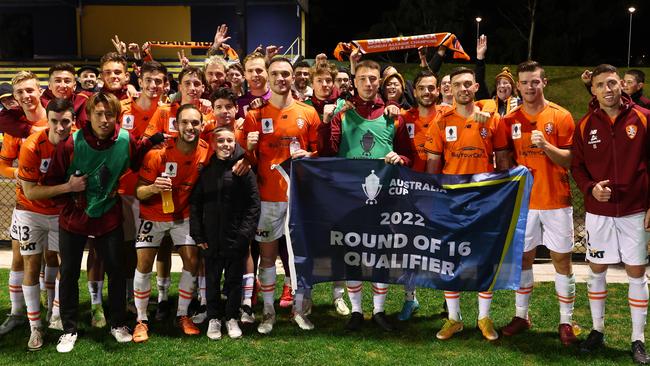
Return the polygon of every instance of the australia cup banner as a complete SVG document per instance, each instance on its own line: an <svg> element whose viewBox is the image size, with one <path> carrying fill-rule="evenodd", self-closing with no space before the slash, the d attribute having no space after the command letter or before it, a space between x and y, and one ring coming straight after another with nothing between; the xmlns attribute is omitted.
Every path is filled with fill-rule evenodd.
<svg viewBox="0 0 650 366"><path fill-rule="evenodd" d="M336 158L298 159L291 164L289 226L298 285L303 286L338 280L354 280L408 285L458 291L481 291L518 288L521 269L521 262L532 177L526 168L518 167L506 172L472 175L433 175L418 173L404 167L384 164L383 160L352 160Z"/></svg>

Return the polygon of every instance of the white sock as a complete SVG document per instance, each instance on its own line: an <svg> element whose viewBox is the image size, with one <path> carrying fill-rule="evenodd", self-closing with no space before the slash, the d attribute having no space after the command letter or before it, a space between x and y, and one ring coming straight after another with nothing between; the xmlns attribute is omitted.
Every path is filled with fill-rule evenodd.
<svg viewBox="0 0 650 366"><path fill-rule="evenodd" d="M23 294L22 284L24 276L24 271L10 271L9 278L9 290L11 306L11 315L21 315L25 307L25 300Z"/></svg>
<svg viewBox="0 0 650 366"><path fill-rule="evenodd" d="M632 323L632 330L631 341L633 342L638 340L644 343L644 333L646 322L648 299L649 297L647 280L645 274L644 276L637 278L628 277L629 281L628 296L630 310Z"/></svg>
<svg viewBox="0 0 650 366"><path fill-rule="evenodd" d="M136 268L133 280L133 293L134 303L137 310L137 321L148 321L147 311L151 290L151 279L152 273L141 273Z"/></svg>
<svg viewBox="0 0 650 366"><path fill-rule="evenodd" d="M384 306L389 286L387 284L379 283L372 283L373 301L373 314L376 314L380 312L384 312Z"/></svg>
<svg viewBox="0 0 650 366"><path fill-rule="evenodd" d="M88 281L88 289L91 299L91 304L93 305L102 304L102 298L103 282L105 281L101 280L103 281Z"/></svg>
<svg viewBox="0 0 650 366"><path fill-rule="evenodd" d="M458 321L462 320L460 309L460 292L452 291L444 291L444 295L448 310L448 318L452 320Z"/></svg>
<svg viewBox="0 0 650 366"><path fill-rule="evenodd" d="M254 273L245 273L242 278L242 305L246 305L251 306L252 301L251 301L254 288L254 280L255 278Z"/></svg>
<svg viewBox="0 0 650 366"><path fill-rule="evenodd" d="M178 301L177 316L187 316L188 310L189 305L192 299L196 277L191 275L191 273L183 269L180 278L178 288L179 294Z"/></svg>
<svg viewBox="0 0 650 366"><path fill-rule="evenodd" d="M53 302L55 297L55 286L56 278L59 268L58 266L54 267L46 266L44 274L45 278L45 285L47 292L48 301L47 306L48 310L51 310L53 306Z"/></svg>
<svg viewBox="0 0 650 366"><path fill-rule="evenodd" d="M167 277L157 277L158 301L159 304L162 301L167 301L168 299L169 290L171 283L171 278Z"/></svg>
<svg viewBox="0 0 650 366"><path fill-rule="evenodd" d="M593 325L593 329L603 333L604 329L605 304L607 296L607 290L606 275L607 271L600 273L593 273L591 269L588 270L589 276L587 281L589 302Z"/></svg>
<svg viewBox="0 0 650 366"><path fill-rule="evenodd" d="M276 281L276 268L277 267L273 266L268 268L259 267L259 277L261 284L261 292L263 297L264 307L264 314L275 314L274 305L274 300Z"/></svg>
<svg viewBox="0 0 650 366"><path fill-rule="evenodd" d="M493 293L489 291L487 292L478 292L478 303L479 313L478 318L479 320L490 316L490 310L493 294Z"/></svg>
<svg viewBox="0 0 650 366"><path fill-rule="evenodd" d="M531 295L533 290L534 280L533 272L532 268L527 270L522 270L521 273L519 288L516 292L515 297L516 312L516 316L523 319L528 319L528 315L529 303Z"/></svg>
<svg viewBox="0 0 650 366"><path fill-rule="evenodd" d="M41 327L40 295L40 285L31 285L33 286L22 285L22 288L27 309L27 314L29 321L30 327Z"/></svg>
<svg viewBox="0 0 650 366"><path fill-rule="evenodd" d="M560 315L560 324L572 324L572 317L574 308L574 304L576 296L575 276L573 274L569 275L564 275L557 273L555 275L555 288L559 303Z"/></svg>
<svg viewBox="0 0 650 366"><path fill-rule="evenodd" d="M59 279L55 279L55 293L53 301L52 312L52 316L54 317L55 316L60 317L59 293Z"/></svg>
<svg viewBox="0 0 650 366"><path fill-rule="evenodd" d="M362 313L362 281L348 281L346 282L348 293L352 308L352 312Z"/></svg>
<svg viewBox="0 0 650 366"><path fill-rule="evenodd" d="M39 274L39 285L40 291L46 291L45 276L45 271L46 265L43 263L42 262L41 267Z"/></svg>
<svg viewBox="0 0 650 366"><path fill-rule="evenodd" d="M204 276L198 276L199 295L200 299L200 305L207 305L206 290L206 277Z"/></svg>
<svg viewBox="0 0 650 366"><path fill-rule="evenodd" d="M344 281L334 281L332 284L332 296L333 300L335 300L343 297L345 291L344 287L345 283Z"/></svg>

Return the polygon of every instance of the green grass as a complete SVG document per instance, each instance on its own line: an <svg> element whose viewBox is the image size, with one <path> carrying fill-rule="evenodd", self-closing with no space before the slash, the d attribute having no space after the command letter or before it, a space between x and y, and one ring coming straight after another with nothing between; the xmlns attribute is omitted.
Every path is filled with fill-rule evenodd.
<svg viewBox="0 0 650 366"><path fill-rule="evenodd" d="M232 340L226 337L219 341L209 341L204 334L194 337L181 336L171 323L152 325L149 342L142 344L117 344L105 329L97 330L89 328L89 300L84 279L80 280L82 333L72 354L58 354L54 348L60 332L49 331L46 336L44 349L38 352L27 352L28 331L26 327L15 331L0 339L0 365L22 365L43 364L52 365L103 364L144 365L226 364L239 365L326 365L335 364L382 365L386 364L415 365L425 364L456 365L511 365L515 364L534 365L612 365L631 364L629 345L630 324L626 285L610 285L607 309L606 350L590 355L583 355L575 348L565 348L560 345L557 335L558 307L552 283L537 283L532 299L531 310L533 329L525 334L491 343L484 340L475 326L476 318L476 294L468 293L463 295L462 306L466 329L456 337L447 341L439 341L434 337L444 321L440 315L443 299L441 291L418 290L421 309L410 322L398 322L396 317L401 307L403 292L399 286L391 286L386 305L387 313L399 329L393 333L382 333L368 320L360 333L349 333L343 330L347 319L338 316L330 304L331 288L329 284L317 285L314 291L315 306L311 317L317 328L310 332L300 331L297 326L289 322L287 309L279 309L276 327L270 336L260 336L253 327L244 327L244 339ZM498 328L504 325L513 317L514 295L512 291L498 291L493 298L492 315ZM588 330L590 318L585 284L579 284L574 318ZM373 301L367 284L364 288L364 307L368 315ZM4 291L0 299L0 311L7 313L10 306ZM0 283L6 283L9 271L0 269ZM172 289L175 296L176 275Z"/></svg>

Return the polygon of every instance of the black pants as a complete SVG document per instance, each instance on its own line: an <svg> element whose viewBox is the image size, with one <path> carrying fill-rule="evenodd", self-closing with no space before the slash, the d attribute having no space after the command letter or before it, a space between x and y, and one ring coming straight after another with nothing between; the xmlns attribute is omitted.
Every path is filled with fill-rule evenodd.
<svg viewBox="0 0 650 366"><path fill-rule="evenodd" d="M79 287L78 283L84 247L88 236L69 232L59 227L59 246L61 259L60 270L60 310L64 331L68 333L77 333L79 298ZM126 284L125 251L122 226L121 226L95 239L96 249L101 258L103 258L105 270L108 277L108 290L110 311L109 316L111 327L117 327L125 325L126 311Z"/></svg>
<svg viewBox="0 0 650 366"><path fill-rule="evenodd" d="M226 320L234 319L238 319L242 293L242 278L245 268L243 258L229 258L205 256L206 293L207 303L207 313L208 319L221 319L225 317ZM225 306L222 306L221 291L221 280L222 272L225 272L224 279L224 290L227 297ZM225 309L225 315L223 312L224 307Z"/></svg>

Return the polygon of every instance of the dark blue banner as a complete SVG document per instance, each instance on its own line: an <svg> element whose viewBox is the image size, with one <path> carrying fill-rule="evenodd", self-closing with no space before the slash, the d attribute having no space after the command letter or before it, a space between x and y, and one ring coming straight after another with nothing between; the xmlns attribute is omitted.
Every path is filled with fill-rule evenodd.
<svg viewBox="0 0 650 366"><path fill-rule="evenodd" d="M532 176L525 167L519 167L506 172L472 175L433 175L418 173L404 167L384 164L383 160L351 160L336 158L294 160L291 165L289 226L299 287L343 279L399 284L412 284L422 287L461 291L480 291L518 288L521 269L521 261Z"/></svg>

